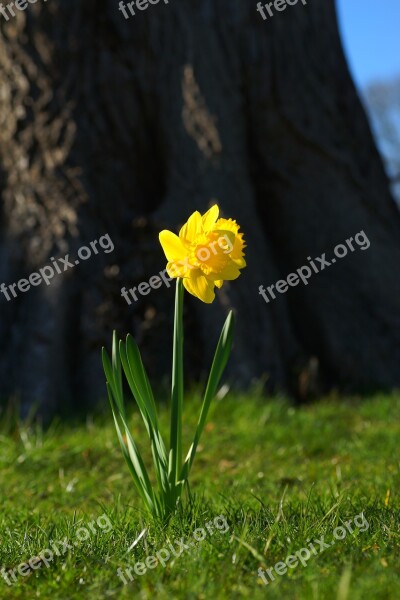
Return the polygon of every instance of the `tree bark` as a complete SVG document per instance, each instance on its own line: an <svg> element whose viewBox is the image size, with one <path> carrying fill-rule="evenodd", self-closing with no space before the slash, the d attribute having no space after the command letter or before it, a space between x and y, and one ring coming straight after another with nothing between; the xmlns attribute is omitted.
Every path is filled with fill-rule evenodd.
<svg viewBox="0 0 400 600"><path fill-rule="evenodd" d="M76 255L78 248L108 233L116 246L113 253L95 256L61 276L8 302L1 296L0 337L0 393L20 397L25 409L37 402L51 412L96 401L105 394L99 354L100 346L109 344L112 329L133 333L144 351L145 363L159 382L170 367L173 289L163 288L128 306L119 294L122 287L131 288L166 267L157 234L161 228L175 229L195 210L204 210L217 198L225 214L237 219L246 235L248 267L238 281L224 286L212 307L186 296L188 372L198 378L208 366L228 306L239 313L236 340L230 367L230 379L245 385L263 376L269 390L284 389L303 399L313 392L336 387L353 392L399 386L400 222L384 171L342 53L333 0L309 0L263 21L252 3L235 0L176 0L155 5L125 21L116 1L72 3L67 0L52 0L51 4L38 3L1 26L0 53L0 182L2 197L0 260L0 281L8 285L49 263L52 256ZM372 244L366 252L357 251L266 305L257 289L272 284L323 253L332 254L333 248L363 229Z"/></svg>

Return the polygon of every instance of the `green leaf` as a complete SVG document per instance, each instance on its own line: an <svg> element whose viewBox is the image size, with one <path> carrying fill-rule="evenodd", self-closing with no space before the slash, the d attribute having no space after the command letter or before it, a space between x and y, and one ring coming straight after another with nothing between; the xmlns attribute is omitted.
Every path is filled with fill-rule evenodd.
<svg viewBox="0 0 400 600"><path fill-rule="evenodd" d="M145 402L147 410L154 426L157 422L157 411L152 390L150 384L146 371L143 364L139 349L133 337L129 333L126 340L126 353L129 365L139 393Z"/></svg>
<svg viewBox="0 0 400 600"><path fill-rule="evenodd" d="M108 384L107 386L109 399L111 407L117 434L124 457L130 470L139 493L151 512L154 512L155 503L154 494L149 480L148 475L139 451L130 433L124 417L113 399ZM128 448L127 448L119 425L118 416L118 412L123 424L127 438Z"/></svg>
<svg viewBox="0 0 400 600"><path fill-rule="evenodd" d="M154 399L146 372L142 362L139 350L132 337L128 335L126 345L120 342L120 355L122 360L124 371L133 395L136 401L147 429L149 436L154 438L158 455L163 463L167 463L167 457L165 445L159 430L159 424L157 412Z"/></svg>
<svg viewBox="0 0 400 600"><path fill-rule="evenodd" d="M104 371L105 373L109 391L111 392L112 396L120 411L125 415L125 410L123 396L121 387L116 382L116 374L113 367L106 350L103 347L102 352L102 359Z"/></svg>
<svg viewBox="0 0 400 600"><path fill-rule="evenodd" d="M183 391L184 382L183 371L183 344L184 340L183 327L183 301L184 289L182 280L178 277L176 285L174 324L173 353L172 378L171 403L170 447L169 466L169 473L171 485L175 488L177 481L177 477L180 472L182 463L182 425Z"/></svg>
<svg viewBox="0 0 400 600"><path fill-rule="evenodd" d="M163 495L169 495L170 491L168 476L167 455L165 445L159 430L159 425L154 398L151 391L147 375L144 368L138 347L131 336L127 336L127 343L120 342L120 355L124 372L131 390L140 412L151 442L151 446L158 484Z"/></svg>
<svg viewBox="0 0 400 600"><path fill-rule="evenodd" d="M117 334L115 330L113 331L112 352L112 366L114 374L114 381L115 389L119 399L123 399L122 371L120 358L118 350L118 343Z"/></svg>
<svg viewBox="0 0 400 600"><path fill-rule="evenodd" d="M234 333L234 316L232 311L230 311L223 327L217 347L214 358L208 381L199 419L196 430L193 443L186 458L182 471L179 485L183 485L187 479L194 460L199 442L205 426L210 405L212 400L215 396L220 380L229 358L232 346Z"/></svg>

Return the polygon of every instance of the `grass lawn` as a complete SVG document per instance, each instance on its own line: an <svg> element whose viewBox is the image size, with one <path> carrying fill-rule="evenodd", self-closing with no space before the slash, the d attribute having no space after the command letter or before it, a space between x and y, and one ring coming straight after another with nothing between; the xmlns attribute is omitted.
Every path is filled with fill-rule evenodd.
<svg viewBox="0 0 400 600"><path fill-rule="evenodd" d="M37 561L15 573L16 582L9 585L0 577L0 598L85 599L116 598L246 598L346 600L400 598L400 533L399 472L400 396L378 396L367 400L330 398L310 406L294 408L282 399L264 400L254 395L230 395L214 403L192 474L190 498L185 498L186 508L164 527L152 523L144 513L120 450L111 418L107 416L93 417L83 424L54 424L45 432L36 427L2 425L0 439L0 483L2 506L0 517L0 564L9 572L55 543L59 553L46 565ZM261 567L268 570L298 552L307 566L275 567L285 575L272 571L275 579L266 586L256 572ZM185 407L185 435L193 431L200 402L195 396ZM159 552L161 557L170 554L165 567L148 558L148 566L135 566L141 575L135 573L132 566ZM131 566L133 580L124 585L116 572L120 566L124 571ZM146 441L138 417L132 420L137 441ZM148 529L133 549L129 549L144 528ZM320 539L330 546L321 551ZM174 541L183 539L186 549ZM166 426L168 414L161 412Z"/></svg>

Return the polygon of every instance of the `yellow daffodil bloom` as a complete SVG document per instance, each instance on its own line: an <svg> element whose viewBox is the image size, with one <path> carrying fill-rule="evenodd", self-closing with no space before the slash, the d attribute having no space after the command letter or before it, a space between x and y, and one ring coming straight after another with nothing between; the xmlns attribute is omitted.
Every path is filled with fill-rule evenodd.
<svg viewBox="0 0 400 600"><path fill-rule="evenodd" d="M245 244L242 233L239 233L239 226L234 220L219 218L219 207L215 205L202 215L197 211L193 213L187 222L181 229L178 236L172 232L167 230L162 231L159 235L160 242L168 261L167 272L171 278L182 278L184 286L188 292L206 303L212 303L215 297L215 286L220 288L226 280L233 280L239 277L241 271L246 265L244 254Z"/></svg>

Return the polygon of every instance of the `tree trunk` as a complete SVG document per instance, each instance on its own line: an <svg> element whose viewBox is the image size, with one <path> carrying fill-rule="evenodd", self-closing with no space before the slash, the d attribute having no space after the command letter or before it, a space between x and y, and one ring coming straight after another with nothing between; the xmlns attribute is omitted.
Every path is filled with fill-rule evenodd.
<svg viewBox="0 0 400 600"><path fill-rule="evenodd" d="M265 22L256 11L256 3L237 0L175 0L153 6L125 20L116 1L74 3L64 0L40 1L1 26L0 53L0 183L2 195L0 281L9 286L66 253L75 258L78 248L108 233L116 247L113 253L93 256L85 263L9 301L1 296L0 393L20 397L25 408L37 402L50 411L96 401L105 394L98 349L110 341L111 331L132 332L143 349L146 365L158 381L169 370L172 325L173 287L154 291L129 307L121 297L121 287L131 288L166 267L158 239L160 228L176 229L195 210L205 210L217 198L225 214L237 219L246 235L248 267L238 281L224 286L212 307L186 295L188 371L196 378L207 368L228 306L238 310L236 341L230 367L231 379L244 384L264 376L269 389L283 389L305 399L318 381L318 391L333 387L359 391L399 386L400 220L362 108L347 69L338 34L333 0L310 0L290 7ZM364 229L371 248L355 251L309 280L266 304L259 293L259 285L270 286L308 262L306 257L332 256L334 247Z"/></svg>

